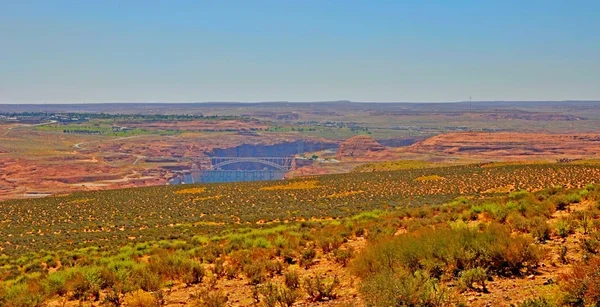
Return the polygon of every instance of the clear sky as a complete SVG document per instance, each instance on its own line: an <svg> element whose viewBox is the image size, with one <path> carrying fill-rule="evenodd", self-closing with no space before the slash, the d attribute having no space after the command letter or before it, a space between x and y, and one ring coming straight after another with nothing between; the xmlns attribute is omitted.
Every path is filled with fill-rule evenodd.
<svg viewBox="0 0 600 307"><path fill-rule="evenodd" d="M309 0L171 1L0 0L0 103L157 102L250 101L312 101L335 100L370 101L463 101L472 96L474 100L539 100L600 99L600 0L594 0L363 0Z"/></svg>

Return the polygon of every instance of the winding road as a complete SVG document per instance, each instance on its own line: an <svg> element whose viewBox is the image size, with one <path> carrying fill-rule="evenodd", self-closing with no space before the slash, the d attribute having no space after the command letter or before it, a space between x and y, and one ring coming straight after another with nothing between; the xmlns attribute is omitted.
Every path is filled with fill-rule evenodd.
<svg viewBox="0 0 600 307"><path fill-rule="evenodd" d="M51 121L43 123L30 125L26 124L19 124L19 125L7 128L7 130L4 134L4 136L8 135L12 130L19 128L33 127L40 126L57 123L57 121L55 120L51 120Z"/></svg>

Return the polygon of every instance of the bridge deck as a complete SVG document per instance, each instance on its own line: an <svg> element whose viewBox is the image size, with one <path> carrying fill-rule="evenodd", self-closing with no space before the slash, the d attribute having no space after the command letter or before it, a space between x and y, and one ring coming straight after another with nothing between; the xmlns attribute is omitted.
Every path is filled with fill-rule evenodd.
<svg viewBox="0 0 600 307"><path fill-rule="evenodd" d="M241 163L248 162L259 163L273 167L280 170L290 170L292 167L292 163L293 157L209 157L212 166L211 169L217 169L223 166L236 163Z"/></svg>

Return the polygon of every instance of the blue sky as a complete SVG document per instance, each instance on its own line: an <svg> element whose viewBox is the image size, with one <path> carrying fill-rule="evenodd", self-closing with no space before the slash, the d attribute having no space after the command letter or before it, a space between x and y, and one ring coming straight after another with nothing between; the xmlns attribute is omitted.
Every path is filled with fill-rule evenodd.
<svg viewBox="0 0 600 307"><path fill-rule="evenodd" d="M371 101L410 101L419 102L477 100L539 100L600 99L600 0L454 0L290 1L133 1L54 1L0 0L0 103L160 102L225 101L312 101L335 100Z"/></svg>

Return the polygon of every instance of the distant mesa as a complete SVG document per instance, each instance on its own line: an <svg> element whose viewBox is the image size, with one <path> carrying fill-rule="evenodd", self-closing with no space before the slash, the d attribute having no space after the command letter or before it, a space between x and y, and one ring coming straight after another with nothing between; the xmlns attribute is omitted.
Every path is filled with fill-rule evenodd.
<svg viewBox="0 0 600 307"><path fill-rule="evenodd" d="M371 137L362 135L350 138L341 144L338 150L337 155L337 160L360 159L365 159L369 158L373 156L379 156L379 154L387 151L386 147L382 145Z"/></svg>
<svg viewBox="0 0 600 307"><path fill-rule="evenodd" d="M475 157L481 159L481 157L505 160L526 160L531 158L563 161L569 159L597 157L600 153L600 134L592 133L566 134L558 134L519 132L499 132L495 133L479 132L463 132L461 133L450 133L438 135L408 147L408 151L416 153L439 153Z"/></svg>

